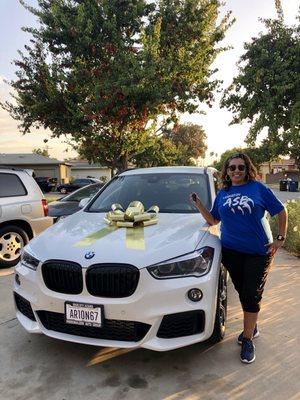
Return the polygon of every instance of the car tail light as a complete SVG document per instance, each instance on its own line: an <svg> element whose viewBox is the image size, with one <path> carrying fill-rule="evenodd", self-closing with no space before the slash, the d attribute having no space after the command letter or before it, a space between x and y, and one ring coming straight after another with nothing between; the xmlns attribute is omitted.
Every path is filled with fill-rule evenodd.
<svg viewBox="0 0 300 400"><path fill-rule="evenodd" d="M44 213L44 216L48 216L48 208L47 201L46 199L42 199L42 205Z"/></svg>

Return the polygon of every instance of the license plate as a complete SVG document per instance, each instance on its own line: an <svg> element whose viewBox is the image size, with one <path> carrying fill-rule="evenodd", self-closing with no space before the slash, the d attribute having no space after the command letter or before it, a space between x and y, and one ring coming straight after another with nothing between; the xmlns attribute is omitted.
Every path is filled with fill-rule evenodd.
<svg viewBox="0 0 300 400"><path fill-rule="evenodd" d="M65 302L65 322L69 324L73 324L77 325L93 327L102 327L103 306L83 303Z"/></svg>

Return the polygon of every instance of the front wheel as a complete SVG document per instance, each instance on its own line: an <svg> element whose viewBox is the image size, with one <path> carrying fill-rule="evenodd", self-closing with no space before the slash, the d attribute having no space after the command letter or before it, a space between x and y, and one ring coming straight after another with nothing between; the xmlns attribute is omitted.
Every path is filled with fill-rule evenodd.
<svg viewBox="0 0 300 400"><path fill-rule="evenodd" d="M0 229L0 268L8 268L16 265L20 258L21 251L25 245L30 241L27 234L23 229L19 227L14 225L9 225L11 226L6 226Z"/></svg>
<svg viewBox="0 0 300 400"><path fill-rule="evenodd" d="M226 327L227 307L227 271L222 265L221 268L219 278L218 289L218 294L216 312L214 327L213 332L211 336L208 340L210 343L214 344L224 339Z"/></svg>

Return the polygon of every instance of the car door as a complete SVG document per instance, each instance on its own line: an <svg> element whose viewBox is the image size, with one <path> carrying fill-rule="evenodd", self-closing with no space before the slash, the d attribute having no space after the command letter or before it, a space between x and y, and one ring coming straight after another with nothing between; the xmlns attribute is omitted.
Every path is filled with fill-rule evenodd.
<svg viewBox="0 0 300 400"><path fill-rule="evenodd" d="M32 209L29 199L28 193L26 188L17 174L2 172L0 174L0 222L3 220L7 220L19 217L23 215L27 215L31 213Z"/></svg>

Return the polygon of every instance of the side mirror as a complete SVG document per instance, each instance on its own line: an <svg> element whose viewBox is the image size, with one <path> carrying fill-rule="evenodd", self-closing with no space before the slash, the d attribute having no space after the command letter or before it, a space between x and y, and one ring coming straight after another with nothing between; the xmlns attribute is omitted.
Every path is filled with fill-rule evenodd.
<svg viewBox="0 0 300 400"><path fill-rule="evenodd" d="M79 203L78 207L80 208L84 208L88 203L90 200L90 198L83 198Z"/></svg>

